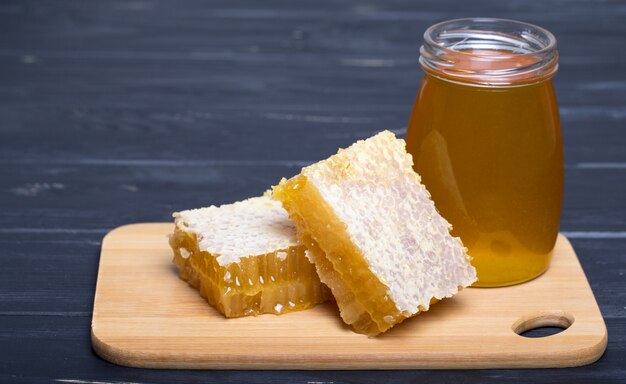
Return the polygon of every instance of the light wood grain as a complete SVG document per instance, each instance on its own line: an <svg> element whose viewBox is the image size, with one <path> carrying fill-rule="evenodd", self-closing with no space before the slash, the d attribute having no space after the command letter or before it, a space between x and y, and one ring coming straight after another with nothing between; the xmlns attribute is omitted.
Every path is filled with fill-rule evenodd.
<svg viewBox="0 0 626 384"><path fill-rule="evenodd" d="M166 238L173 228L170 223L128 224L111 231L103 241L92 322L92 344L97 353L105 359L121 365L156 368L295 369L507 368L562 367L585 365L596 361L605 350L607 341L606 327L584 273L571 246L565 237L559 236L551 267L545 274L531 282L513 287L464 290L457 296L434 305L430 311L406 321L380 337L370 338L353 332L343 324L334 305L324 304L310 310L278 316L270 315L227 320L212 308L191 288L177 277ZM542 338L526 338L514 333L535 325L570 325L568 329L556 335Z"/></svg>

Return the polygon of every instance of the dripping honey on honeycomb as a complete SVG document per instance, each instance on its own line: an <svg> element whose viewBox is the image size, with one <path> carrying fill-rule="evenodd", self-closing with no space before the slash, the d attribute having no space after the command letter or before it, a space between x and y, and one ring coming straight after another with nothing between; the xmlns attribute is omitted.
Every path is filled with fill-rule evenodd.
<svg viewBox="0 0 626 384"><path fill-rule="evenodd" d="M179 276L199 291L206 300L227 318L268 313L280 314L310 308L329 299L329 289L321 283L313 265L306 256L306 248L296 240L294 226L280 205L266 195L219 207L211 207L185 211L175 213L175 232L170 238L170 244L174 252L174 263L179 269Z"/></svg>

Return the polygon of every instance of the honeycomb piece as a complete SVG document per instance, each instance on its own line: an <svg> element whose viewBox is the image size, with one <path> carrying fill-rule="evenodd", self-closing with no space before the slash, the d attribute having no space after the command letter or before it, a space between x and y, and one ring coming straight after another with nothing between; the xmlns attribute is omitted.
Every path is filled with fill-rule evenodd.
<svg viewBox="0 0 626 384"><path fill-rule="evenodd" d="M476 279L476 273L460 239L450 236L450 224L439 215L429 194L412 168L412 156L406 153L404 140L396 139L392 132L385 131L367 140L358 142L325 160L304 168L300 174L288 180L283 179L274 189L274 197L282 202L290 217L295 223L300 241L307 246L320 278L331 290L338 304L343 320L357 332L373 336L385 331L409 317L429 309L432 303L455 294L462 288L471 285Z"/></svg>
<svg viewBox="0 0 626 384"><path fill-rule="evenodd" d="M330 295L327 287L320 283L314 266L305 255L306 248L296 241L294 226L279 203L266 196L262 196L228 205L191 210L175 213L175 232L170 238L170 244L174 252L174 263L179 269L179 276L199 291L206 300L226 317L236 317L269 313L279 314L310 308L328 299Z"/></svg>

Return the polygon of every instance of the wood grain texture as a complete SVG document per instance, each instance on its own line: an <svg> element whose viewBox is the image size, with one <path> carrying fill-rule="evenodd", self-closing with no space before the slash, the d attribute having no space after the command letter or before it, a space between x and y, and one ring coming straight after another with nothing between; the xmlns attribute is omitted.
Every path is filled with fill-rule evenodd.
<svg viewBox="0 0 626 384"><path fill-rule="evenodd" d="M161 383L188 382L219 383L373 383L440 382L623 383L626 376L626 134L626 26L623 0L514 0L384 1L203 0L170 1L164 0L57 0L4 0L0 2L0 304L0 382L33 384L55 381ZM558 36L561 66L555 82L560 107L566 158L566 191L561 230L576 235L570 238L604 315L609 334L608 349L599 362L580 368L519 370L279 371L176 371L132 369L110 364L93 353L89 336L101 238L111 229L128 222L169 221L172 210L224 203L256 195L279 178L297 173L299 164L324 158L357 139L384 128L403 133L421 76L416 60L425 27L447 18L489 16L525 20L547 28Z"/></svg>
<svg viewBox="0 0 626 384"><path fill-rule="evenodd" d="M607 342L606 328L592 292L571 245L563 236L559 237L551 267L544 275L527 284L497 289L466 289L454 298L436 304L430 311L406 321L378 338L370 338L353 332L341 322L334 304L319 305L313 309L280 316L269 315L227 319L211 308L199 295L177 276L166 237L172 230L172 223L145 223L119 227L108 234L103 241L92 323L92 342L97 353L105 359L122 365L153 368L237 369L425 369L567 367L589 364L597 360L605 350ZM541 338L526 338L517 334L534 327L551 326L570 327L555 336Z"/></svg>

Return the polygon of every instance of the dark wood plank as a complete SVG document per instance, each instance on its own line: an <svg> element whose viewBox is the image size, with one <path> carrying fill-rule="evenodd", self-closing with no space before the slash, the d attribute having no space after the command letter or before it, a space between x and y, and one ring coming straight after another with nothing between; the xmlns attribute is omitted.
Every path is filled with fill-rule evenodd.
<svg viewBox="0 0 626 384"><path fill-rule="evenodd" d="M0 3L0 242L4 266L0 271L0 382L49 382L56 379L111 382L369 382L446 381L621 382L626 375L623 368L626 309L626 239L626 132L626 53L624 45L626 7L619 1L552 0L539 2L490 0L435 2L397 0L368 4L352 0L304 2L269 0L261 4L247 0L170 2L163 0L60 1L48 2L7 0ZM128 222L169 220L170 211L255 196L283 176L294 175L301 166L334 153L336 149L385 128L403 133L421 76L416 60L423 30L436 21L473 15L513 18L537 23L553 31L559 40L561 68L555 82L560 103L567 166L563 229L577 238L572 239L609 326L609 349L597 364L577 369L528 371L276 372L235 372L147 371L116 367L97 358L89 349L89 322L101 236L109 229Z"/></svg>
<svg viewBox="0 0 626 384"><path fill-rule="evenodd" d="M219 205L261 194L281 179L298 173L302 163L276 160L244 162L199 161L195 162L162 161L135 162L129 161L110 162L102 161L88 165L72 163L54 164L53 158L50 165L22 164L15 166L0 165L0 173L6 176L0 180L0 207L4 214L0 216L0 233L30 228L67 229L78 228L104 231L130 222L153 221L169 221L173 211L209 205ZM583 168L570 167L566 171L566 187L561 230L566 231L623 231L626 226L626 184L624 180L624 170Z"/></svg>
<svg viewBox="0 0 626 384"><path fill-rule="evenodd" d="M318 160L355 141L372 135L380 130L389 129L400 135L404 134L410 113L411 106L362 106L360 110L338 109L331 110L279 109L270 105L254 106L268 111L228 111L204 107L176 110L161 108L157 111L147 108L41 108L37 107L17 108L0 107L0 120L6 128L0 131L0 165L49 164L71 165L100 160L113 161L129 159L186 161L191 160L285 160L307 162ZM562 125L567 165L582 163L626 163L626 140L623 136L623 128L626 121L626 107L578 106L562 106ZM51 120L60 125L53 130L47 130ZM259 134L272 139L259 141Z"/></svg>

